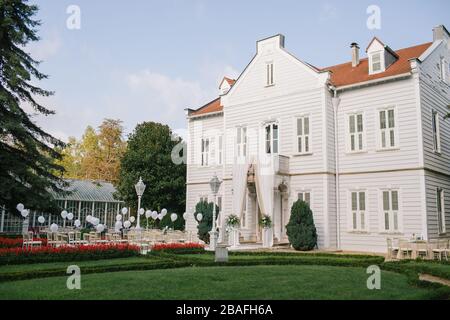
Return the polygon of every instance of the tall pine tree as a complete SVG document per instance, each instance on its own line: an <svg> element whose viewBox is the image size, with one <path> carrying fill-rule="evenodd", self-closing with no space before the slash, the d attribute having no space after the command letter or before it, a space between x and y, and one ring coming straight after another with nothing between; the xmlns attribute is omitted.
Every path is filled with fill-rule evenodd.
<svg viewBox="0 0 450 320"><path fill-rule="evenodd" d="M29 114L22 108L24 104L28 104L38 113L44 115L50 115L54 113L37 102L34 97L41 96L47 97L54 93L35 86L31 83L48 77L37 70L39 63L24 51L25 46L31 42L39 40L36 28L40 25L39 21L33 19L38 10L37 6L28 4L27 0L0 0L0 205L4 205L12 211L18 213L14 209L17 203L22 202L28 208L43 209L54 208L55 203L51 195L50 190L58 192L63 182L59 177L64 168L56 164L56 159L61 159L61 155L56 151L54 147L64 147L63 143L44 131L31 120Z"/></svg>

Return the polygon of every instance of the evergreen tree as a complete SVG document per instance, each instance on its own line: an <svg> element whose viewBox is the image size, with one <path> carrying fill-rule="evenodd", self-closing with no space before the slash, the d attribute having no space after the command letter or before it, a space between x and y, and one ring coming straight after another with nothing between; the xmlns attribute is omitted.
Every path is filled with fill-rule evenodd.
<svg viewBox="0 0 450 320"><path fill-rule="evenodd" d="M308 204L304 201L298 200L293 205L291 209L291 214L289 222L286 227L289 240L292 246L296 250L306 251L313 250L317 245L317 232L315 227L313 218L313 214Z"/></svg>
<svg viewBox="0 0 450 320"><path fill-rule="evenodd" d="M13 212L18 213L14 209L17 203L22 202L28 208L42 209L51 207L55 205L50 191L61 192L62 181L59 177L64 169L54 161L62 157L55 147L64 147L62 142L47 133L34 123L22 107L26 103L38 113L44 115L50 115L54 113L36 101L35 97L40 96L47 97L53 94L31 83L48 77L37 70L39 63L24 51L24 47L30 42L39 40L36 28L40 25L39 21L33 19L38 10L36 5L28 5L26 0L0 0L0 205L5 205Z"/></svg>
<svg viewBox="0 0 450 320"><path fill-rule="evenodd" d="M209 232L210 232L212 228L213 216L213 209L214 203L212 202L208 203L207 201L201 201L197 203L195 211L195 219L198 223L197 229L198 229L198 238L206 243L210 243L210 236ZM201 222L197 220L197 216L201 212L202 216ZM216 220L219 212L219 208L216 204Z"/></svg>
<svg viewBox="0 0 450 320"><path fill-rule="evenodd" d="M186 172L186 164L175 164L172 160L171 153L175 146L182 141L180 138L172 140L172 132L168 126L153 122L145 122L136 126L134 131L129 137L125 153L122 157L119 176L119 181L117 187L118 192L117 196L133 208L137 208L137 197L134 186L141 176L146 186L142 199L142 207L160 212L161 209L166 208L169 212L168 216L172 213L177 213L182 221L182 214L185 210Z"/></svg>

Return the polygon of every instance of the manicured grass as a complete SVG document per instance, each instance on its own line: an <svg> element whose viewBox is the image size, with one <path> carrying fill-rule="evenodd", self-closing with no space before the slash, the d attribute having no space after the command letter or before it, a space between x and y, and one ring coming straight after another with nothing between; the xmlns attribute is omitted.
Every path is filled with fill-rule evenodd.
<svg viewBox="0 0 450 320"><path fill-rule="evenodd" d="M67 290L66 285L67 277L57 277L0 283L0 299L422 299L433 298L434 288L418 288L409 284L405 275L386 271L381 272L381 290L368 290L366 286L367 276L365 268L351 267L285 265L286 266L208 267L195 267L159 270L117 272L82 275L81 282L82 290Z"/></svg>

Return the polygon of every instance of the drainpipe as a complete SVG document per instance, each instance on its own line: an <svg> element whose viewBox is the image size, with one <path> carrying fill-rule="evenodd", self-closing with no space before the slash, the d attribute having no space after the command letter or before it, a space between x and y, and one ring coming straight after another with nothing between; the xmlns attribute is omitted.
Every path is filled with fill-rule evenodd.
<svg viewBox="0 0 450 320"><path fill-rule="evenodd" d="M336 229L337 235L336 233L337 241L337 249L340 249L341 245L340 236L340 203L339 180L339 163L338 132L338 122L337 115L338 107L340 103L340 98L338 98L336 88L330 85L330 89L333 93L332 103L333 107L334 115L334 130L335 162L335 185L336 183L335 189L336 195L336 222L337 224Z"/></svg>

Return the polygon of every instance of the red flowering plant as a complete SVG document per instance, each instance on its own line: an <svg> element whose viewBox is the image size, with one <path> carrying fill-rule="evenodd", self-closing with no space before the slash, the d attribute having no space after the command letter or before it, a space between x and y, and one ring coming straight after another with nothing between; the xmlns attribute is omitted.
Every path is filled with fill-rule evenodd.
<svg viewBox="0 0 450 320"><path fill-rule="evenodd" d="M0 237L0 248L18 248L23 246L23 239L21 238L12 238ZM43 246L46 246L47 244L47 239L43 238L35 238L34 241L41 241Z"/></svg>
<svg viewBox="0 0 450 320"><path fill-rule="evenodd" d="M23 248L4 248L0 249L0 265L11 264L21 264L41 262L51 262L72 261L93 260L119 258L134 256L138 256L140 251L138 246L126 244L105 244L103 245L90 245L73 247L69 246L54 247L46 246L31 249Z"/></svg>
<svg viewBox="0 0 450 320"><path fill-rule="evenodd" d="M191 254L204 253L204 245L197 243L159 243L161 244L156 244L152 246L151 250L154 252L177 253L175 254Z"/></svg>

